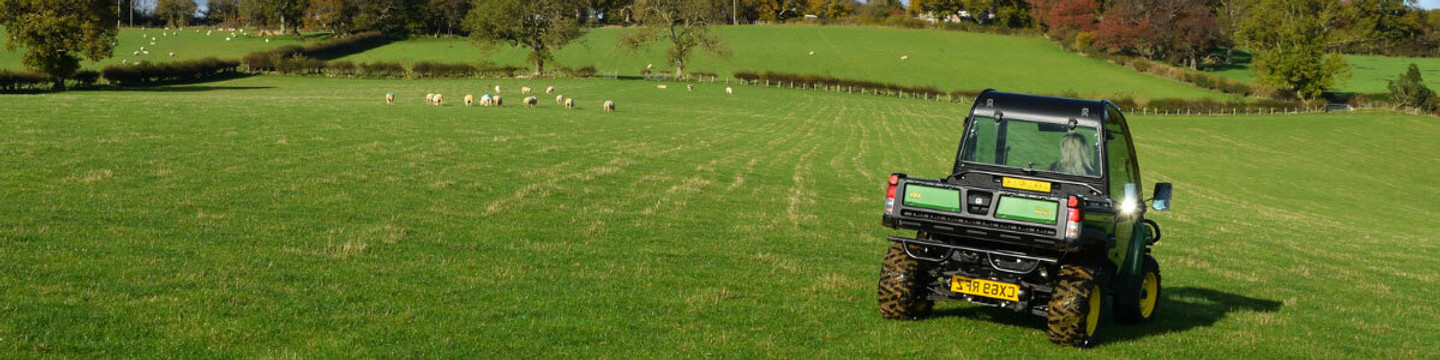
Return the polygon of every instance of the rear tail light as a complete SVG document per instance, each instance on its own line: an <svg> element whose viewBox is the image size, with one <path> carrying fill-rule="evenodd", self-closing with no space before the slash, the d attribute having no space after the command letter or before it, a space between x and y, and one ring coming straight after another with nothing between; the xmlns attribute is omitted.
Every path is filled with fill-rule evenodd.
<svg viewBox="0 0 1440 360"><path fill-rule="evenodd" d="M1068 198L1067 205L1067 216L1065 226L1065 238L1069 240L1075 240L1079 238L1082 220L1082 214L1079 207L1079 198L1073 195Z"/></svg>
<svg viewBox="0 0 1440 360"><path fill-rule="evenodd" d="M899 178L899 174L893 174L889 176L885 202L885 215L893 214L895 199Z"/></svg>

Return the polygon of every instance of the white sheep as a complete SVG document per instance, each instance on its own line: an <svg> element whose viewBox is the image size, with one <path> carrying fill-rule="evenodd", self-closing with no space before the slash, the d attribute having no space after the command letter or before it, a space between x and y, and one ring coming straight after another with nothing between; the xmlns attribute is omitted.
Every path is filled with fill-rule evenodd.
<svg viewBox="0 0 1440 360"><path fill-rule="evenodd" d="M815 51L811 50L808 55L809 55L813 56L815 53Z"/></svg>
<svg viewBox="0 0 1440 360"><path fill-rule="evenodd" d="M526 106L534 108L537 104L538 102L538 98L534 96L530 96L523 99L523 102Z"/></svg>
<svg viewBox="0 0 1440 360"><path fill-rule="evenodd" d="M693 91L693 85L688 84L686 85L687 91Z"/></svg>
<svg viewBox="0 0 1440 360"><path fill-rule="evenodd" d="M498 107L502 106L503 102L503 98L499 95L495 95L493 99L494 105L494 106Z"/></svg>
<svg viewBox="0 0 1440 360"><path fill-rule="evenodd" d="M473 106L475 100L473 94L466 94L464 98L463 99L465 106Z"/></svg>
<svg viewBox="0 0 1440 360"><path fill-rule="evenodd" d="M480 100L480 105L486 107L493 105L493 102L494 96L488 93L483 95L482 96Z"/></svg>
<svg viewBox="0 0 1440 360"><path fill-rule="evenodd" d="M646 69L648 70L652 70L653 68L653 64L647 64L647 65Z"/></svg>
<svg viewBox="0 0 1440 360"><path fill-rule="evenodd" d="M493 87L496 94L502 93L501 92L501 86L497 85Z"/></svg>
<svg viewBox="0 0 1440 360"><path fill-rule="evenodd" d="M436 95L435 93L427 93L425 97L426 103L430 105L434 105L434 99Z"/></svg>
<svg viewBox="0 0 1440 360"><path fill-rule="evenodd" d="M556 90L554 86L550 86L545 89L546 94L553 94L555 91Z"/></svg>
<svg viewBox="0 0 1440 360"><path fill-rule="evenodd" d="M526 86L527 87L522 87L521 90L522 94L526 94L527 95L532 93L532 89L530 87Z"/></svg>
<svg viewBox="0 0 1440 360"><path fill-rule="evenodd" d="M615 110L615 104L614 102L610 100L606 100L603 104L603 110L606 112L614 112Z"/></svg>
<svg viewBox="0 0 1440 360"><path fill-rule="evenodd" d="M557 95L555 99L556 103L559 104L563 105L564 100L564 96L562 95Z"/></svg>
<svg viewBox="0 0 1440 360"><path fill-rule="evenodd" d="M271 40L267 38L266 40L265 38L265 43L269 43L270 41Z"/></svg>
<svg viewBox="0 0 1440 360"><path fill-rule="evenodd" d="M145 51L146 49L146 48L142 46L139 50L141 51Z"/></svg>
<svg viewBox="0 0 1440 360"><path fill-rule="evenodd" d="M228 42L231 41L231 37L226 37L225 40L226 41Z"/></svg>
<svg viewBox="0 0 1440 360"><path fill-rule="evenodd" d="M726 87L725 92L726 90L727 95L733 95L733 88L731 87Z"/></svg>
<svg viewBox="0 0 1440 360"><path fill-rule="evenodd" d="M148 51L142 51L142 54L147 55L151 52Z"/></svg>
<svg viewBox="0 0 1440 360"><path fill-rule="evenodd" d="M904 55L899 59L903 61L905 60L908 60L908 55Z"/></svg>
<svg viewBox="0 0 1440 360"><path fill-rule="evenodd" d="M169 57L175 57L176 53L172 51L168 53Z"/></svg>
<svg viewBox="0 0 1440 360"><path fill-rule="evenodd" d="M122 64L128 64L129 62L129 60L127 59L123 59L122 62Z"/></svg>
<svg viewBox="0 0 1440 360"><path fill-rule="evenodd" d="M657 89L664 90L668 89L668 86L665 84L661 84L656 86Z"/></svg>
<svg viewBox="0 0 1440 360"><path fill-rule="evenodd" d="M134 56L138 56L140 53L140 51L135 51L131 54Z"/></svg>
<svg viewBox="0 0 1440 360"><path fill-rule="evenodd" d="M434 95L434 105L437 106L442 106L443 104L443 95L442 95L438 93Z"/></svg>
<svg viewBox="0 0 1440 360"><path fill-rule="evenodd" d="M393 92L387 92L385 99L387 104L393 104L394 100L394 96Z"/></svg>
<svg viewBox="0 0 1440 360"><path fill-rule="evenodd" d="M566 108L569 109L574 109L574 103L573 99L570 98L566 98L564 102Z"/></svg>

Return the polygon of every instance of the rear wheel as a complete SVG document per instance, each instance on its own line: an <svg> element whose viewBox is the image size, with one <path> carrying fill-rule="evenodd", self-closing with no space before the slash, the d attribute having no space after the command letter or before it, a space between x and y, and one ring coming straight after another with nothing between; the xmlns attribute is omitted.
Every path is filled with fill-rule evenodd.
<svg viewBox="0 0 1440 360"><path fill-rule="evenodd" d="M1134 294L1126 294L1117 298L1116 310L1118 320L1129 323L1145 322L1151 319L1158 307L1158 301L1162 287L1161 277L1158 263L1152 256L1146 255L1144 261L1141 273L1140 285Z"/></svg>
<svg viewBox="0 0 1440 360"><path fill-rule="evenodd" d="M902 244L897 242L892 244L885 254L879 278L878 295L879 305L882 317L889 319L914 319L927 315L933 307L933 301L926 298L925 286L930 283L929 274L925 265L907 254Z"/></svg>
<svg viewBox="0 0 1440 360"><path fill-rule="evenodd" d="M1095 344L1097 336L1101 332L1104 307L1104 294L1096 275L1095 268L1073 265L1064 265L1057 275L1058 285L1048 305L1047 324L1047 331L1051 341L1057 344L1079 347L1088 347Z"/></svg>

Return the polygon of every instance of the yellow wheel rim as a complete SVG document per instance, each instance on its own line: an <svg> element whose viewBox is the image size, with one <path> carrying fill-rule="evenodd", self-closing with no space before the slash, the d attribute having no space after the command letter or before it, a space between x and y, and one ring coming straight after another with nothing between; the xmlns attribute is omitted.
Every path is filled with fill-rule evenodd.
<svg viewBox="0 0 1440 360"><path fill-rule="evenodd" d="M1144 277L1142 284L1139 304L1141 316L1146 319L1150 318L1155 308L1158 301L1157 297L1158 289L1158 279L1155 273L1151 272L1147 272Z"/></svg>
<svg viewBox="0 0 1440 360"><path fill-rule="evenodd" d="M1101 302L1102 296L1100 287L1097 285L1092 287L1089 297L1089 309L1086 320L1086 335L1094 335L1096 332L1100 318L1101 308Z"/></svg>

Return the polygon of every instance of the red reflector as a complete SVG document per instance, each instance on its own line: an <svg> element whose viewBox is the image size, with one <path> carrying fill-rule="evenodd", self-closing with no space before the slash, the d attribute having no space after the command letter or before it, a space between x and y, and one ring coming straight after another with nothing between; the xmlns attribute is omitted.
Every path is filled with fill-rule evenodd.
<svg viewBox="0 0 1440 360"><path fill-rule="evenodd" d="M1067 206L1072 208L1077 206L1078 204L1078 197L1074 196L1070 196L1068 199Z"/></svg>
<svg viewBox="0 0 1440 360"><path fill-rule="evenodd" d="M894 185L890 185L887 189L887 193L886 198L891 199L895 198L897 187Z"/></svg>
<svg viewBox="0 0 1440 360"><path fill-rule="evenodd" d="M889 185L898 185L898 175L892 174L889 178Z"/></svg>
<svg viewBox="0 0 1440 360"><path fill-rule="evenodd" d="M1081 221L1081 216L1079 210L1075 208L1068 209L1068 222L1077 222Z"/></svg>

